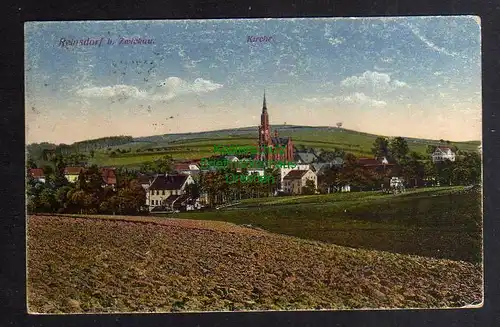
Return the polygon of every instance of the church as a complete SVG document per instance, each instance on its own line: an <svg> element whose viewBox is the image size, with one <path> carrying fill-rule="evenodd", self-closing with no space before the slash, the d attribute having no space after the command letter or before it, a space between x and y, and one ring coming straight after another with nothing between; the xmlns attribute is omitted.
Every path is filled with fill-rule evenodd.
<svg viewBox="0 0 500 327"><path fill-rule="evenodd" d="M269 120L269 116L266 104L266 97L264 92L263 104L261 116L261 123L258 130L259 136L259 140L258 142L259 148L257 156L257 160L278 161L285 161L292 162L294 158L294 146L291 137L278 137L278 130L274 130L274 136L271 135Z"/></svg>

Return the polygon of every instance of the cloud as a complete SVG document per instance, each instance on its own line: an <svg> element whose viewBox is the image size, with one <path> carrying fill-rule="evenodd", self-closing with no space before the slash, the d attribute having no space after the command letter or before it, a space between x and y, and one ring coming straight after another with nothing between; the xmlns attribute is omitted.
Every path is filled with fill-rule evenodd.
<svg viewBox="0 0 500 327"><path fill-rule="evenodd" d="M455 57L459 55L458 53L450 51L442 47L440 47L436 45L432 42L423 36L418 28L410 24L406 24L406 25L417 38L429 47L434 50L440 53L442 53L449 56Z"/></svg>
<svg viewBox="0 0 500 327"><path fill-rule="evenodd" d="M357 92L347 96L338 96L333 98L336 102L349 104L353 104L365 106L365 105L373 107L380 108L384 107L388 104L385 101L377 100L370 97L364 94L364 93Z"/></svg>
<svg viewBox="0 0 500 327"><path fill-rule="evenodd" d="M313 97L315 98L303 98L302 100L306 102L313 103L318 103L333 102L334 100L334 98L330 97L323 97L319 98Z"/></svg>
<svg viewBox="0 0 500 327"><path fill-rule="evenodd" d="M118 99L126 100L127 99L146 99L158 101L163 100L169 100L182 95L191 94L200 94L214 91L223 87L223 85L201 78L197 78L191 83L178 77L169 77L163 81L152 91L141 90L134 86L124 85L120 85L100 87L88 87L77 90L76 94L82 97L87 98Z"/></svg>
<svg viewBox="0 0 500 327"><path fill-rule="evenodd" d="M392 80L389 74L370 71L365 71L362 75L358 76L351 76L341 81L341 86L352 88L370 88L376 91L391 90L398 88L405 87L409 87L407 83L397 80Z"/></svg>
<svg viewBox="0 0 500 327"><path fill-rule="evenodd" d="M348 104L355 105L368 106L378 108L383 108L388 104L384 101L374 99L364 94L365 93L356 92L350 95L342 96L328 97L324 97L302 98L303 101L315 104L326 103Z"/></svg>

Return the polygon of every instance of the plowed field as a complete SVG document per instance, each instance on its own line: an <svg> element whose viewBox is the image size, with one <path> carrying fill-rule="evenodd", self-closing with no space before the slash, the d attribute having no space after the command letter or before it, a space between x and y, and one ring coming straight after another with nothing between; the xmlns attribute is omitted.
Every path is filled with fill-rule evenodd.
<svg viewBox="0 0 500 327"><path fill-rule="evenodd" d="M117 217L123 220L45 216L29 216L28 221L28 304L30 313L111 312L147 312L245 310L330 309L371 308L418 308L455 307L480 303L482 299L482 275L480 266L470 263L397 254L344 247L261 231L221 222L147 218L141 223L138 218Z"/></svg>

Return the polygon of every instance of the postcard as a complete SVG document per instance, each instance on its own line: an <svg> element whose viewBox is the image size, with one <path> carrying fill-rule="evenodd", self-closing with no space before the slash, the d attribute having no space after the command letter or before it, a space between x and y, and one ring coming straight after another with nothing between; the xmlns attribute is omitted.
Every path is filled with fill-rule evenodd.
<svg viewBox="0 0 500 327"><path fill-rule="evenodd" d="M480 19L474 16L335 18L26 22L25 27L25 52L27 307L30 314L161 313L180 312L407 309L477 308L483 305L481 39Z"/></svg>

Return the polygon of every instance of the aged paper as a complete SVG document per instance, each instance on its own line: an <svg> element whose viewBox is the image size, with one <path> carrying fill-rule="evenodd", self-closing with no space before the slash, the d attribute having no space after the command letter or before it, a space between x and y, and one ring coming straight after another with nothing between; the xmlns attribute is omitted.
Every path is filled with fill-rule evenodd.
<svg viewBox="0 0 500 327"><path fill-rule="evenodd" d="M31 314L300 310L333 310L479 307L483 301L482 232L481 77L480 21L476 16L438 17L333 18L130 21L30 22L25 24L27 253L27 305Z"/></svg>

